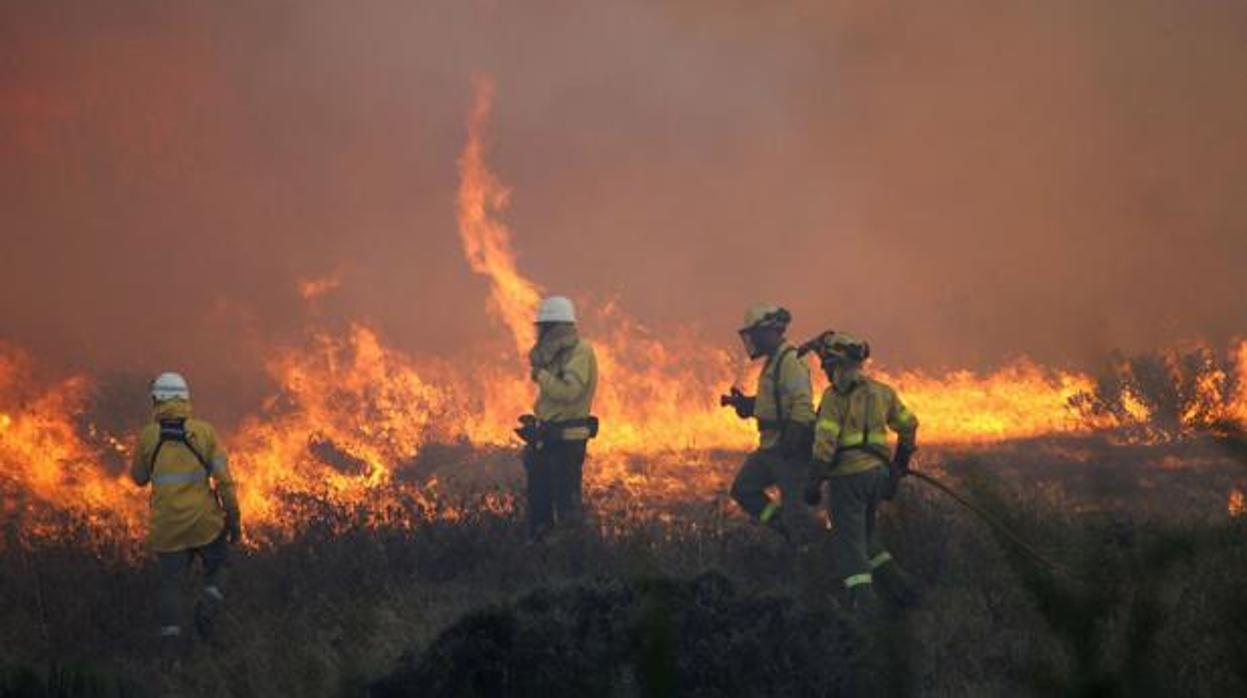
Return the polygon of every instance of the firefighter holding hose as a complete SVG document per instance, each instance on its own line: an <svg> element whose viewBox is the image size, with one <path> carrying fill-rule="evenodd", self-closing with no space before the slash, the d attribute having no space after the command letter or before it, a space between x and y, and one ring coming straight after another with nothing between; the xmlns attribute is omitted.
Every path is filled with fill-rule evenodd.
<svg viewBox="0 0 1247 698"><path fill-rule="evenodd" d="M154 417L139 435L130 472L134 482L141 487L150 486L150 521L148 542L158 559L159 580L158 611L161 637L174 641L182 636L181 581L196 558L203 564L203 584L194 611L195 627L203 637L208 635L224 601L223 574L228 555L228 544L237 543L241 537L240 513L226 454L211 424L191 417L190 388L181 374L166 372L155 378L150 389Z"/></svg>
<svg viewBox="0 0 1247 698"><path fill-rule="evenodd" d="M731 406L742 419L756 419L759 432L759 447L745 459L731 488L731 496L751 518L775 530L790 541L794 533L805 534L810 528L809 511L802 502L801 493L806 480L815 416L812 406L812 390L809 369L784 337L792 316L787 309L769 304L757 304L748 309L739 334L751 360L766 359L758 378L756 394L750 397L735 387L720 399L722 406ZM778 502L767 495L766 489L777 484L782 498Z"/></svg>
<svg viewBox="0 0 1247 698"><path fill-rule="evenodd" d="M597 362L592 345L578 336L574 306L568 298L554 295L541 301L536 318L537 340L530 352L530 375L539 390L533 414L522 416L516 432L526 444L524 452L529 539L538 542L557 524L577 526L582 518L582 480L588 440L597 435L598 419L590 414L598 380Z"/></svg>
<svg viewBox="0 0 1247 698"><path fill-rule="evenodd" d="M880 501L893 499L899 479L908 472L909 462L916 449L917 417L904 405L893 388L864 374L863 365L870 354L869 343L846 333L828 331L802 346L817 353L830 384L821 398L814 434L813 455L805 499L813 507L821 501L822 482L829 482L829 507L833 528L833 554L836 567L843 576L850 609L860 617L871 617L877 609L875 582L896 605L911 605L915 599L915 585L880 542L875 520ZM888 446L888 429L899 436L894 454Z"/></svg>

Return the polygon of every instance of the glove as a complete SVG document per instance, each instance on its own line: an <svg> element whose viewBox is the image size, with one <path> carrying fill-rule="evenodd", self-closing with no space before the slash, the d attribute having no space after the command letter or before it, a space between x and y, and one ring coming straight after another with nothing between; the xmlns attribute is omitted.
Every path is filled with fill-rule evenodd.
<svg viewBox="0 0 1247 698"><path fill-rule="evenodd" d="M899 444L892 460L888 466L887 481L881 496L886 501L891 501L896 496L901 479L909 473L909 466L913 453L917 450L913 445Z"/></svg>
<svg viewBox="0 0 1247 698"><path fill-rule="evenodd" d="M822 498L822 480L810 480L805 487L803 494L803 499L806 504L811 507L818 506Z"/></svg>
<svg viewBox="0 0 1247 698"><path fill-rule="evenodd" d="M242 537L240 514L238 510L226 511L226 538L228 543L232 544L236 544L240 542Z"/></svg>
<svg viewBox="0 0 1247 698"><path fill-rule="evenodd" d="M527 444L532 445L540 441L541 431L537 418L533 415L523 415L517 419L521 426L514 429L514 433L523 441Z"/></svg>
<svg viewBox="0 0 1247 698"><path fill-rule="evenodd" d="M530 376L531 380L536 381L539 373L546 366L547 362L546 358L541 350L540 343L533 346L528 355L528 360L530 368Z"/></svg>
<svg viewBox="0 0 1247 698"><path fill-rule="evenodd" d="M755 397L745 395L739 388L733 386L728 395L724 395L720 397L720 404L725 407L729 406L733 407L738 417L743 419L747 419L753 416L756 401Z"/></svg>
<svg viewBox="0 0 1247 698"><path fill-rule="evenodd" d="M891 466L898 478L909 473L909 466L913 455L917 450L915 446L906 444L900 444L897 448L892 460Z"/></svg>
<svg viewBox="0 0 1247 698"><path fill-rule="evenodd" d="M813 425L794 422L788 422L785 426L781 435L780 450L783 455L790 458L797 458L805 461L810 459L812 455L813 439Z"/></svg>

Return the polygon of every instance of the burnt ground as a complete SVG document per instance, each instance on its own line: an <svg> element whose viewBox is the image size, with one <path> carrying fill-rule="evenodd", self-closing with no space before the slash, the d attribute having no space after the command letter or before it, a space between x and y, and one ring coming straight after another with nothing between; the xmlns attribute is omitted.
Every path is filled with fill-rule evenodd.
<svg viewBox="0 0 1247 698"><path fill-rule="evenodd" d="M153 644L155 576L132 544L111 542L90 525L29 549L16 545L21 522L7 520L0 569L0 695L404 696L409 695L1202 695L1247 693L1247 520L1227 514L1228 493L1247 482L1242 443L1209 440L1154 446L1116 446L1093 438L1012 443L994 448L924 451L922 462L1069 571L1057 575L1037 565L937 491L911 481L881 520L890 548L927 586L923 604L866 629L848 622L839 608L836 578L822 546L797 555L734 515L721 516L713 497L672 508L665 521L624 513L582 537L529 548L516 515L476 510L465 518L406 530L363 527L360 516L300 500L313 523L283 546L236 556L229 609L216 638L169 655ZM470 456L448 447L446 458Z"/></svg>

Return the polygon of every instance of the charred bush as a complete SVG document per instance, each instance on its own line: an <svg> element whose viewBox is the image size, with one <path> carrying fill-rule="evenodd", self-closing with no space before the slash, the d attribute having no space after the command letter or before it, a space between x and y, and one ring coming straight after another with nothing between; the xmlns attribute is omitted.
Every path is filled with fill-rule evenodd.
<svg viewBox="0 0 1247 698"><path fill-rule="evenodd" d="M533 592L512 603L469 613L435 639L427 648L403 656L398 670L371 688L373 696L598 695L640 693L651 695L839 695L854 685L862 658L860 638L837 615L801 607L789 597L743 594L721 573L705 573L691 580L656 578L630 581L608 578L581 585Z"/></svg>

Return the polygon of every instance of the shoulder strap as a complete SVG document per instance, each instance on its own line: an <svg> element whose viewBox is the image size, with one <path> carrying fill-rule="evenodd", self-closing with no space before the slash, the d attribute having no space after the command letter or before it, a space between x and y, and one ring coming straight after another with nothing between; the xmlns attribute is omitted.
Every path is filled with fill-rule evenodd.
<svg viewBox="0 0 1247 698"><path fill-rule="evenodd" d="M776 410L776 420L782 427L784 420L784 410L781 391L782 365L787 355L796 351L793 347L790 346L779 352L775 358L773 372L773 391Z"/></svg>
<svg viewBox="0 0 1247 698"><path fill-rule="evenodd" d="M159 421L160 430L159 439L153 451L150 462L150 470L154 472L157 458L163 445L168 442L175 442L184 445L195 457L202 467L208 474L212 473L212 466L197 448L191 443L185 428L185 419L167 419Z"/></svg>

